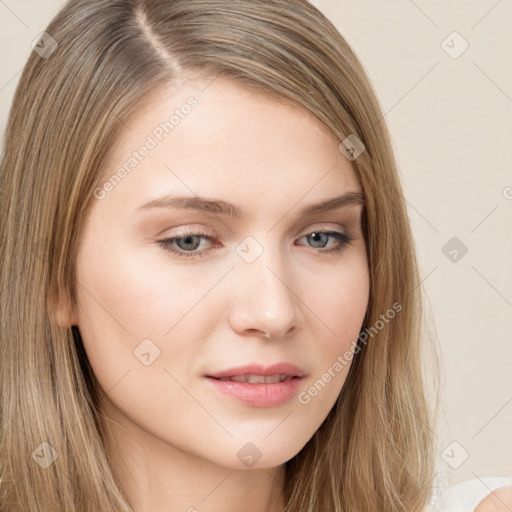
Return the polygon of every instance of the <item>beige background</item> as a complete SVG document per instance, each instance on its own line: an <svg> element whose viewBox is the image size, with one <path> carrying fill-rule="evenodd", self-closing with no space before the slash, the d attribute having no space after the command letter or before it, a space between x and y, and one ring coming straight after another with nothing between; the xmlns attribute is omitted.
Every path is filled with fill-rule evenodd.
<svg viewBox="0 0 512 512"><path fill-rule="evenodd" d="M448 484L484 476L512 476L512 237L512 67L512 5L510 0L460 1L394 0L390 1L320 0L312 2L330 18L358 54L374 85L386 116L400 168L418 249L421 271L441 346L445 372L442 394L446 420L438 432L442 449L439 454L439 472ZM23 66L31 50L30 45L64 2L54 0L0 0L0 136L4 132L9 106ZM469 249L464 256L456 245L445 246L454 236ZM470 46L459 55L465 44Z"/></svg>

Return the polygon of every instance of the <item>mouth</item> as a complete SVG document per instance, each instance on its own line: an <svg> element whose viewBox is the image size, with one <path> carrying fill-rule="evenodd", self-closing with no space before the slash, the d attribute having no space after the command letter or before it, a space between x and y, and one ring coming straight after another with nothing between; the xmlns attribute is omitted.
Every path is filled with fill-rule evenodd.
<svg viewBox="0 0 512 512"><path fill-rule="evenodd" d="M292 379L299 379L300 377L289 375L283 374L279 374L267 376L252 374L246 374L242 375L237 375L221 377L219 378L208 376L207 377L215 379L215 380L236 382L254 384L275 384L285 382Z"/></svg>
<svg viewBox="0 0 512 512"><path fill-rule="evenodd" d="M304 377L282 373L262 375L257 373L244 373L236 375L226 375L218 376L204 375L205 379L212 388L223 395L228 397L247 406L258 408L266 408L279 406L291 400L299 391L303 384Z"/></svg>
<svg viewBox="0 0 512 512"><path fill-rule="evenodd" d="M228 381L253 384L276 384L297 378L301 378L305 376L305 371L293 364L288 362L280 362L267 366L256 363L235 367L228 368L223 370L205 375L207 377L223 381Z"/></svg>

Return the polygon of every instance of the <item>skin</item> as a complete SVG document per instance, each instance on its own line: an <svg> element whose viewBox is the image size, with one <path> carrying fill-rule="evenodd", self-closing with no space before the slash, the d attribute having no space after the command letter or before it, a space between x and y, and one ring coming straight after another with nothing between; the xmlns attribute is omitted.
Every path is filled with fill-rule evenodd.
<svg viewBox="0 0 512 512"><path fill-rule="evenodd" d="M512 509L512 486L497 489L492 492L481 501L475 510L475 512L510 512Z"/></svg>
<svg viewBox="0 0 512 512"><path fill-rule="evenodd" d="M287 360L307 372L300 390L307 390L353 345L361 329L369 298L369 271L361 223L361 204L305 217L298 213L303 207L349 192L362 191L350 162L338 149L339 139L309 111L219 79L208 85L196 78L154 93L128 122L111 157L106 178L116 171L172 111L194 96L199 103L105 198L92 200L81 234L77 259L78 309L59 300L56 317L61 326L78 325L91 364L102 391L102 410L110 423L116 451L111 462L134 511L282 512L285 503L279 494L284 480L284 463L297 454L311 438L334 405L348 374L350 360L307 405L294 398L275 407L254 407L233 400L208 386L203 374L255 362L266 365ZM236 218L189 210L158 208L135 211L143 203L168 194L221 198L242 208L242 217ZM179 258L156 241L181 235L185 229L196 232L199 227L214 232L214 241L202 238L194 253L203 252L203 257ZM339 253L325 253L339 244L333 236L306 237L317 230L348 231L356 238ZM247 237L253 237L261 246L262 254L249 265L234 249ZM160 355L147 367L133 354L139 344L148 337L160 349ZM236 454L249 442L262 454L258 462L249 468ZM188 250L183 238L174 248Z"/></svg>

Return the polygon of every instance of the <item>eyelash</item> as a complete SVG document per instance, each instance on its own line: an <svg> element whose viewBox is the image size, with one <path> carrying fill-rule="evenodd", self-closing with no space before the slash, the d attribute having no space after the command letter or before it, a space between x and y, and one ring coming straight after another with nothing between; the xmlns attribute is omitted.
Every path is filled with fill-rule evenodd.
<svg viewBox="0 0 512 512"><path fill-rule="evenodd" d="M207 239L211 241L215 239L210 234L199 230L198 232L187 231L175 237L158 240L157 241L164 249L180 257L184 258L203 257L204 250L201 252L197 252L178 250L174 248L172 244L176 241L191 236L195 236ZM329 231L315 230L300 237L303 238L314 233L330 235L337 240L337 245L333 248L325 250L326 249L318 249L319 253L334 255L340 253L356 239L357 237L349 233L345 233L337 231Z"/></svg>

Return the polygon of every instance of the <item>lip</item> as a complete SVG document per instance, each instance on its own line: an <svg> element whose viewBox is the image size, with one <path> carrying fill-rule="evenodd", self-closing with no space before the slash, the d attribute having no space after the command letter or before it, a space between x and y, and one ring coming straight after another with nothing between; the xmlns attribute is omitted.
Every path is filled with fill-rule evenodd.
<svg viewBox="0 0 512 512"><path fill-rule="evenodd" d="M260 364L253 364L237 367L229 368L219 372L206 374L206 377L210 377L217 378L239 376L246 374L269 376L278 374L287 375L294 377L305 377L305 372L300 368L291 363L284 362L282 363L277 363L269 366L265 366Z"/></svg>
<svg viewBox="0 0 512 512"><path fill-rule="evenodd" d="M204 376L205 380L215 389L224 394L237 401L253 407L272 407L280 405L286 402L298 393L305 376L305 371L290 363L278 363L268 366L255 364L231 368ZM251 383L217 380L223 377L227 377L240 376L246 374L269 376L278 374L294 377L289 380L277 383Z"/></svg>
<svg viewBox="0 0 512 512"><path fill-rule="evenodd" d="M286 402L298 393L304 379L303 377L295 377L287 381L276 383L248 383L228 381L223 381L210 377L205 377L205 379L213 388L237 401L244 403L249 406L262 408L278 406Z"/></svg>

